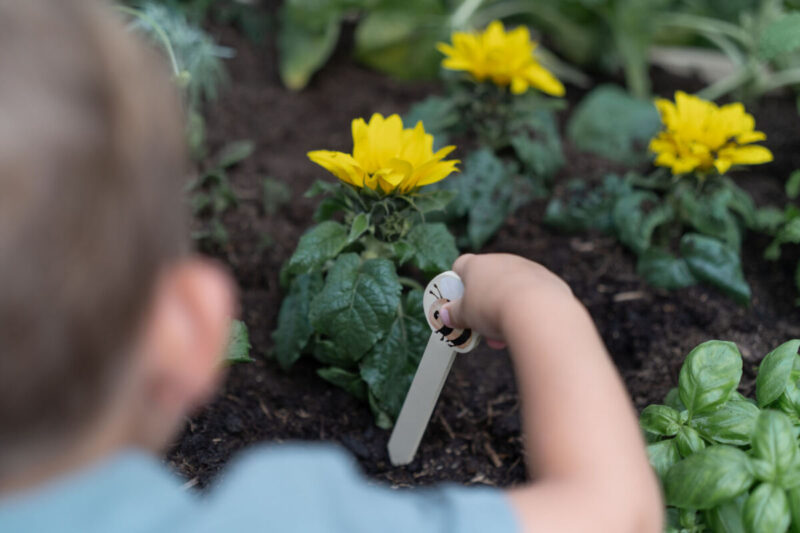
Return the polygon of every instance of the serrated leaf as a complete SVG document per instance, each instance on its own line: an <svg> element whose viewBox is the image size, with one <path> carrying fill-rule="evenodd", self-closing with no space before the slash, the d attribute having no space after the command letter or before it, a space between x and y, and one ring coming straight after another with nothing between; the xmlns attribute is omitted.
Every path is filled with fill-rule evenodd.
<svg viewBox="0 0 800 533"><path fill-rule="evenodd" d="M647 446L647 452L650 464L657 473L662 480L671 467L677 463L681 458L676 446L674 439L668 439Z"/></svg>
<svg viewBox="0 0 800 533"><path fill-rule="evenodd" d="M320 273L316 272L311 274L303 274L295 277L291 282L289 292L282 302L277 321L277 326L272 335L274 342L273 354L280 365L283 369L289 369L301 355L313 333L313 329L309 321L309 309L311 300L319 291L322 287L322 277Z"/></svg>
<svg viewBox="0 0 800 533"><path fill-rule="evenodd" d="M555 117L553 112L545 110L540 110L535 112L528 113L522 118L515 120L512 126L511 145L525 169L535 176L548 182L564 164L561 142Z"/></svg>
<svg viewBox="0 0 800 533"><path fill-rule="evenodd" d="M639 255L650 247L653 233L657 227L670 221L674 218L674 211L668 203L662 203L657 195L648 191L635 191L627 195L620 197L614 206L612 216L620 241Z"/></svg>
<svg viewBox="0 0 800 533"><path fill-rule="evenodd" d="M414 226L405 238L406 243L412 248L411 262L426 274L433 275L450 269L458 254L454 238L445 225L441 223L422 223Z"/></svg>
<svg viewBox="0 0 800 533"><path fill-rule="evenodd" d="M382 412L387 413L393 420L398 415L430 335L430 330L422 312L422 291L416 290L409 293L405 300L402 313L398 313L388 332L361 361L360 366L361 377L368 385L376 403Z"/></svg>
<svg viewBox="0 0 800 533"><path fill-rule="evenodd" d="M666 289L679 289L697 284L697 280L692 274L685 260L674 256L661 248L651 247L639 255L637 262L637 274L643 278L647 283L653 286Z"/></svg>
<svg viewBox="0 0 800 533"><path fill-rule="evenodd" d="M402 121L411 127L421 120L427 132L434 136L435 144L434 149L439 149L445 145L448 132L460 122L461 118L455 103L451 98L436 96L430 96L425 99L412 105Z"/></svg>
<svg viewBox="0 0 800 533"><path fill-rule="evenodd" d="M332 182L320 180L316 180L308 190L304 194L304 198L312 198L322 194L334 194L340 190L340 184Z"/></svg>
<svg viewBox="0 0 800 533"><path fill-rule="evenodd" d="M800 347L800 340L793 340L782 344L764 357L759 366L756 382L756 396L759 407L764 407L773 403L784 393L791 378L791 372L795 363L799 359L798 354Z"/></svg>
<svg viewBox="0 0 800 533"><path fill-rule="evenodd" d="M230 338L226 352L226 363L241 363L254 361L250 354L251 345L249 340L248 329L244 322L237 320L233 320L231 326Z"/></svg>
<svg viewBox="0 0 800 533"><path fill-rule="evenodd" d="M309 350L313 355L315 359L324 364L339 368L348 369L354 368L357 364L352 359L346 347L339 346L331 340L323 339L312 339Z"/></svg>
<svg viewBox="0 0 800 533"><path fill-rule="evenodd" d="M748 466L749 458L744 452L731 446L717 445L705 449L684 459L673 466L667 473L664 480L665 493L667 504L678 507L702 510L710 509L745 492L753 482L753 477Z"/></svg>
<svg viewBox="0 0 800 533"><path fill-rule="evenodd" d="M321 269L327 261L337 256L346 247L348 234L347 229L340 223L333 221L324 221L306 232L301 238L295 251L288 263L287 270L289 274L301 274Z"/></svg>
<svg viewBox="0 0 800 533"><path fill-rule="evenodd" d="M317 373L320 377L344 390L355 397L363 401L367 400L367 392L365 383L362 380L358 373L348 371L344 369L336 367L317 368Z"/></svg>
<svg viewBox="0 0 800 533"><path fill-rule="evenodd" d="M567 126L567 135L579 150L596 154L615 162L633 165L645 162L649 156L646 149L649 141L661 128L661 120L655 107L651 102L634 99L624 90L616 86L603 85L595 89L584 98L575 110Z"/></svg>
<svg viewBox="0 0 800 533"><path fill-rule="evenodd" d="M607 233L614 231L613 215L613 208L619 198L631 192L631 187L626 180L612 174L605 177L602 186L588 189L585 180L574 180L568 183L568 191L565 199L555 198L548 204L544 219L545 224L552 226L562 231L571 232L583 231L592 229Z"/></svg>
<svg viewBox="0 0 800 533"><path fill-rule="evenodd" d="M365 213L359 213L352 221L346 243L351 244L354 242L369 229L370 219L369 214Z"/></svg>
<svg viewBox="0 0 800 533"><path fill-rule="evenodd" d="M698 234L690 233L684 235L680 244L680 251L687 263L693 275L698 279L716 287L742 305L747 305L750 300L751 293L749 285L744 278L738 253L728 245L714 238Z"/></svg>
<svg viewBox="0 0 800 533"><path fill-rule="evenodd" d="M378 341L386 335L393 322L400 299L401 286L398 280L393 262L383 259L370 259L362 262L358 255L350 253L340 255L329 271L322 291L314 297L311 302L309 318L315 331L327 336L338 345L346 348L351 355L353 361L358 361Z"/></svg>
<svg viewBox="0 0 800 533"><path fill-rule="evenodd" d="M779 229L775 238L765 252L765 258L771 260L776 260L780 257L781 253L780 247L784 244L790 243L795 244L800 243L800 218L792 218L787 221L785 225Z"/></svg>
<svg viewBox="0 0 800 533"><path fill-rule="evenodd" d="M240 162L249 157L254 152L255 144L250 140L239 140L227 144L221 151L218 157L218 166L221 168L228 168Z"/></svg>
<svg viewBox="0 0 800 533"><path fill-rule="evenodd" d="M449 190L435 190L420 192L409 198L412 204L420 213L425 214L436 211L444 211L453 201L458 195L455 191Z"/></svg>
<svg viewBox="0 0 800 533"><path fill-rule="evenodd" d="M702 415L712 412L728 401L738 386L742 373L742 356L734 343L714 340L703 343L695 348L688 354L679 374L679 394L682 402L688 410L690 419L695 415Z"/></svg>
<svg viewBox="0 0 800 533"><path fill-rule="evenodd" d="M688 185L679 188L675 195L680 207L680 216L699 233L707 236L714 237L726 243L738 251L741 246L742 235L739 221L730 209L730 205L735 201L732 187L724 187L717 189L710 193L698 194L694 187ZM747 208L739 205L743 212L748 213L748 219L752 219L753 215Z"/></svg>
<svg viewBox="0 0 800 533"><path fill-rule="evenodd" d="M787 531L791 521L791 515L788 501L783 489L768 483L763 483L756 488L746 500L743 511L744 522L748 531L756 533L778 533Z"/></svg>
<svg viewBox="0 0 800 533"><path fill-rule="evenodd" d="M758 53L761 58L767 60L772 60L783 54L793 51L800 48L800 13L787 13L782 16L767 26L761 33L758 45Z"/></svg>

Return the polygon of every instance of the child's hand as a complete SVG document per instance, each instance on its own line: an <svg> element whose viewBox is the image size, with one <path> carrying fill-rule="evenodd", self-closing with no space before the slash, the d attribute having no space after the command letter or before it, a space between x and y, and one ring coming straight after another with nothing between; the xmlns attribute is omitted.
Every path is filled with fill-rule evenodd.
<svg viewBox="0 0 800 533"><path fill-rule="evenodd" d="M458 258L452 268L461 278L465 287L464 298L446 305L441 315L446 326L473 329L487 338L490 346L500 348L506 337L504 330L505 318L508 313L523 312L534 312L536 308L545 309L559 301L575 301L570 288L563 280L541 265L518 256L507 254L467 254Z"/></svg>

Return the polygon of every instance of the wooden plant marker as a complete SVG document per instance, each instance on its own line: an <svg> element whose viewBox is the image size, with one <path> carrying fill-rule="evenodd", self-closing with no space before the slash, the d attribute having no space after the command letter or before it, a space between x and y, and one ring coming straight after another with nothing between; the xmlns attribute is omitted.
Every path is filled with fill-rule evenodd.
<svg viewBox="0 0 800 533"><path fill-rule="evenodd" d="M466 353L474 349L480 340L478 334L468 330L457 330L444 326L438 312L445 303L460 299L463 295L464 287L458 275L451 271L439 274L431 281L426 289L423 299L423 306L429 326L433 330L388 442L388 451L391 463L396 466L408 464L412 462L454 360L457 353Z"/></svg>

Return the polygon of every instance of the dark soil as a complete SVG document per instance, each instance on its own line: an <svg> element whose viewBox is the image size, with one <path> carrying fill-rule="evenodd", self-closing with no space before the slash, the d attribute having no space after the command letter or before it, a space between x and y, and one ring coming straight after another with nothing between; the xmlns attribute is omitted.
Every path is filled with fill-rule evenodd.
<svg viewBox="0 0 800 533"><path fill-rule="evenodd" d="M314 180L330 177L306 159L305 152L316 148L350 150L350 121L354 117L405 111L410 104L436 89L435 85L398 83L352 64L346 45L302 93L288 93L278 81L274 50L255 47L227 28L215 31L223 44L235 47L238 55L229 64L233 83L207 114L211 153L229 141L246 138L257 142L257 153L230 172L233 186L243 201L223 219L231 236L229 246L209 251L230 266L241 288L242 316L249 327L256 362L233 367L217 399L191 419L167 458L190 481L204 487L235 452L252 443L297 440L329 440L349 448L370 476L398 486L426 484L444 480L509 487L526 479L520 433L519 406L509 355L483 348L457 359L414 463L401 469L390 466L385 449L389 433L375 427L369 408L316 376L314 362L302 360L287 374L267 357L282 295L278 282L278 271L310 224L316 201L302 197ZM563 277L590 311L622 375L637 408L660 400L677 381L677 374L686 352L707 339L736 341L747 363L742 392L752 391L754 370L762 356L783 341L800 335L793 271L798 259L798 250L787 249L782 260L772 264L760 258L769 239L751 235L744 244L744 269L753 290L752 306L744 309L712 289L700 286L669 293L646 286L635 274L635 257L612 239L599 235L563 236L541 225L545 200L532 203L512 217L484 251L514 253L539 261ZM737 182L752 192L758 204L784 204L783 183L791 170L800 167L799 119L793 100L767 99L755 110L758 126L767 132L776 161L741 174ZM582 154L566 143L567 166L557 181L557 191L570 176L594 179L619 168L599 158ZM284 181L293 191L293 200L273 216L265 215L260 203L262 179L267 176ZM670 96L675 89L694 90L697 83L654 71L656 92ZM575 101L582 91L570 90Z"/></svg>

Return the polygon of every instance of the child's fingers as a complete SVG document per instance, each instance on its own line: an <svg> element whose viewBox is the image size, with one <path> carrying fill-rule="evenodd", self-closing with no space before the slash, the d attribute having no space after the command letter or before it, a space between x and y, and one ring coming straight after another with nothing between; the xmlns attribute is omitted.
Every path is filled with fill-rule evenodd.
<svg viewBox="0 0 800 533"><path fill-rule="evenodd" d="M451 328L464 329L470 326L464 323L461 304L463 300L457 300L447 304L441 309L440 314L442 321L444 325Z"/></svg>
<svg viewBox="0 0 800 533"><path fill-rule="evenodd" d="M495 350L501 350L505 348L507 346L505 342L497 340L491 339L487 339L486 344L491 348Z"/></svg>
<svg viewBox="0 0 800 533"><path fill-rule="evenodd" d="M461 277L464 278L466 269L468 263L476 254L463 254L456 259L452 266L452 270Z"/></svg>

